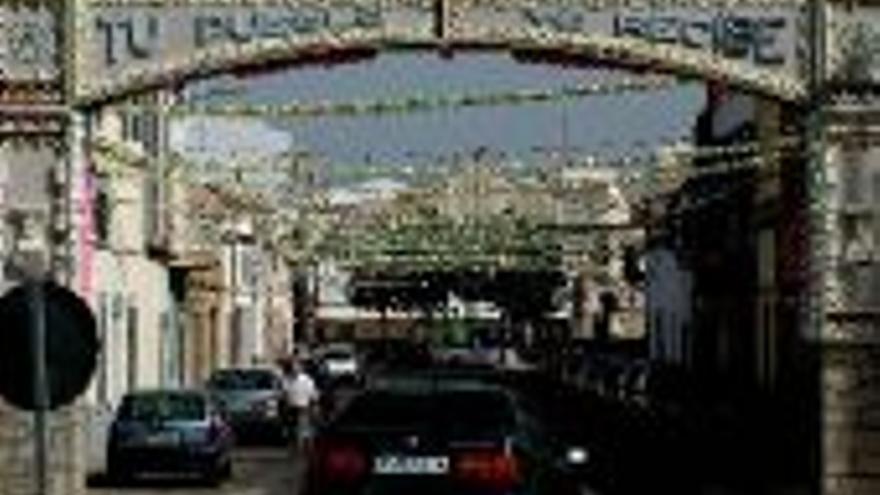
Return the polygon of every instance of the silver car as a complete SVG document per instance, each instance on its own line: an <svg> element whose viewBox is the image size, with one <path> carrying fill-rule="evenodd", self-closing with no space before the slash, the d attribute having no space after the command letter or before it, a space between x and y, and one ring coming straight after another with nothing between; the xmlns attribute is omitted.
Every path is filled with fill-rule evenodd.
<svg viewBox="0 0 880 495"><path fill-rule="evenodd" d="M221 407L227 420L239 439L259 438L274 442L283 442L286 438L290 410L281 373L273 368L255 367L251 368L229 368L215 371L208 380L207 387L209 394Z"/></svg>

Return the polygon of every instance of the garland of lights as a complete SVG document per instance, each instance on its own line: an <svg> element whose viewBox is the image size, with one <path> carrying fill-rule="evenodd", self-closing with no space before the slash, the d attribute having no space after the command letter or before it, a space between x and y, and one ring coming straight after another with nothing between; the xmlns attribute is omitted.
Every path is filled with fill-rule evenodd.
<svg viewBox="0 0 880 495"><path fill-rule="evenodd" d="M426 247L429 252L432 246L442 246L449 243L449 239L445 239L443 233L449 234L443 230L438 230L438 226L411 225L410 227L415 229L416 241L423 240L415 243L423 246L421 250L417 246L410 249L403 249L401 245L394 249L395 243L392 230L392 238L384 243L392 242L390 246L375 246L371 247L370 236L365 238L359 237L340 243L344 247L333 249L333 239L329 240L331 244L329 254L349 258L353 256L358 260L371 255L388 258L389 262L398 262L401 254L406 255L424 253ZM766 157L756 157L748 160L741 160L736 163L726 163L719 173L728 173L735 170L754 169L766 161ZM446 253L453 252L460 253L464 256L470 258L481 253L474 253L459 246L453 249L446 249ZM453 239L459 236L467 238L466 232L475 226L463 224L460 229L455 231ZM436 261L443 265L448 265L451 261L444 258L442 252L428 258L430 260ZM774 166L767 169L771 174L778 174L778 162L774 162ZM560 242L554 241L547 244L548 249ZM521 255L522 251L514 247L510 250ZM546 262L540 253L531 254ZM542 239L546 241L546 233L541 232ZM344 246L358 246L357 249L348 248ZM553 256L552 248L547 254ZM609 208L616 207L609 204ZM526 234L530 231L526 229ZM531 231L533 234L537 231Z"/></svg>
<svg viewBox="0 0 880 495"><path fill-rule="evenodd" d="M473 268L493 268L506 263L521 269L543 269L559 267L560 257L580 259L589 255L592 249L588 244L582 244L582 248L565 247L561 237L545 236L538 239L531 239L532 244L542 249L523 249L512 246L499 249L472 249L461 251L457 245L447 249L437 248L447 242L443 235L433 234L434 230L423 229L422 235L431 236L430 238L420 238L422 249L415 245L408 248L404 245L392 246L365 246L362 238L349 239L341 246L321 254L332 257L341 266L371 266L375 268L391 266L400 267L404 265L416 268L436 270L453 270L464 267ZM676 216L704 206L708 203L723 198L729 192L723 191L702 199L699 203L671 212ZM743 161L735 167L728 165L729 169L740 169L753 168L762 160L757 158ZM757 179L776 176L781 172L777 169L770 169L766 173L757 175ZM449 232L453 237L465 233L461 231Z"/></svg>
<svg viewBox="0 0 880 495"><path fill-rule="evenodd" d="M551 261L555 263L559 255L572 256L570 250L561 253L551 248L560 244L560 234L537 229L525 219L519 219L524 225L509 224L501 231L490 232L468 223L453 227L458 230L445 232L425 225L404 225L397 228L417 229L421 238L426 238L417 258L421 264L452 266L449 257L456 253L459 263L482 263L497 266L500 259L519 267L547 267ZM798 145L795 139L783 139L777 147L769 148L750 143L719 147L711 147L674 150L678 158L672 165L661 169L649 168L621 173L619 180L620 187L629 187L642 183L649 191L629 203L634 205L651 200L650 191L664 180L675 179L681 180L750 169L778 170L779 159L791 153L791 147ZM288 251L287 258L302 260L321 255L329 255L343 262L359 260L359 264L413 261L411 249L376 249L374 232L369 232L374 236L373 240L354 236L346 243L340 238L333 239L333 234L339 235L341 229L313 224L309 228L325 232L323 241L304 250L287 235L277 239L272 243ZM224 208L233 215L247 214L291 224L290 214L279 210L262 194L256 194L215 186L211 189ZM93 147L100 160L120 160L119 167L103 167L101 171L110 176L125 174L125 165L142 165L145 161L135 153L125 152L127 146L100 141ZM187 217L194 221L203 236L216 229L218 215L187 211ZM429 253L432 248L443 245L443 239L436 237L446 233L446 240L464 238L467 231L477 232L483 243L473 243L473 238L444 253ZM621 162L646 165L656 160L656 155L623 157L612 162L592 160L597 166L619 165ZM716 159L711 165L693 169L689 160L695 157L711 157ZM422 191L407 191L408 198L437 194L436 190L429 189ZM553 197L560 190L547 183L543 188L543 193ZM488 240L496 252L491 257L485 253ZM742 155L763 151L764 155L743 159ZM168 178L191 186L190 178ZM601 206L590 213L594 216L600 216L604 211ZM603 209L608 211L619 206L610 202ZM352 235L364 229L352 229ZM659 191L660 198L669 191ZM535 243L544 247L536 250ZM328 252L328 242L333 249ZM185 161L180 168L186 169ZM517 191L523 185L516 185Z"/></svg>
<svg viewBox="0 0 880 495"><path fill-rule="evenodd" d="M641 177L646 171L645 166L654 164L664 156L664 152L673 154L677 166L664 168L659 170L648 169L647 172L665 175L676 175L684 178L726 173L744 161L736 159L743 155L764 153L765 157L757 157L758 160L767 157L777 157L794 152L799 152L798 147L800 140L792 137L779 139L777 144L772 146L763 145L754 142L720 146L692 146L672 148L661 148L652 153L641 153L610 158L599 155L579 155L576 161L592 167L599 168L641 169L634 174ZM130 166L142 166L145 162L145 157L131 150L125 143L99 139L94 141L93 149L103 159L114 165L103 166L102 170L111 175L116 174L124 175ZM694 168L688 161L699 159L711 159L714 163L704 167ZM182 157L175 155L174 159L178 168L188 168L193 165ZM244 169L238 164L233 163L226 166L232 171ZM250 167L259 168L261 162L248 162ZM753 163L750 159L744 163ZM189 178L186 184L192 184ZM678 140L677 145L683 144Z"/></svg>
<svg viewBox="0 0 880 495"><path fill-rule="evenodd" d="M392 113L408 113L449 108L522 105L599 95L625 94L631 92L674 88L678 83L674 79L663 77L647 78L629 78L613 83L591 83L556 89L526 90L478 94L441 95L435 96L422 95L366 101L340 102L299 102L281 105L258 105L240 103L220 104L185 104L172 107L168 112L175 116L248 117L271 118L299 118L333 116L359 116Z"/></svg>

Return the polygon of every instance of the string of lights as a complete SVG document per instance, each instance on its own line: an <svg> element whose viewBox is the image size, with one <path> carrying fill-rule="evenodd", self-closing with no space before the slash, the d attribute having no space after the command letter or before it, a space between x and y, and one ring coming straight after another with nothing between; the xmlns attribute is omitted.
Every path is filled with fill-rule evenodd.
<svg viewBox="0 0 880 495"><path fill-rule="evenodd" d="M433 250L430 246L444 246L443 240L428 238L414 248L403 245L387 246L364 243L362 238L353 238L347 242L317 255L331 257L339 266L368 267L394 266L399 269L453 269L457 266L492 268L506 265L515 266L519 269L539 269L551 268L561 260L582 263L592 255L590 242L573 243L565 241L566 233L535 239L535 245L544 246L543 250L515 245L492 249L448 250L441 247ZM666 214L672 217L688 215L715 202L723 200L748 186L755 186L778 178L782 171L780 166L754 169L761 160L757 158L742 161L736 168L742 169L751 168L757 172L728 188L723 188L713 193L701 195L699 201L676 207ZM630 231L649 227L649 222L617 226L618 231L622 228ZM609 226L596 226L595 231L605 231Z"/></svg>
<svg viewBox="0 0 880 495"><path fill-rule="evenodd" d="M764 157L780 154L799 153L800 140L796 137L780 138L775 145L765 145L755 142L750 142L719 146L694 146L680 140L671 140L665 145L659 145L651 151L609 156L602 154L580 154L572 156L560 167L558 163L545 161L548 166L534 168L535 172L558 172L573 168L616 169L622 171L632 171L629 175L642 176L647 173L666 175L685 175L693 177L710 174L725 173L741 160L730 160L745 155L760 153ZM101 159L95 161L102 174L122 176L146 165L148 160L124 143L98 139L93 142L91 149ZM252 160L226 161L219 166L232 173L252 170L262 174L268 170L277 172L285 168L276 157L263 160ZM204 172L203 165L197 165L178 153L173 153L169 170L182 169ZM488 153L483 161L473 160L466 162L469 166L491 169L500 173L505 169L503 162L492 159L492 154ZM533 150L533 155L560 158L561 154L556 150ZM692 160L712 159L711 165L703 167L692 167ZM464 169L438 167L437 169L451 175ZM672 159L662 168L651 167L667 157ZM389 168L385 166L377 166L376 170L387 173ZM442 155L431 155L436 160L441 162ZM369 168L369 166L354 165L353 168ZM205 179L202 175L187 180ZM221 178L224 183L229 181L229 176ZM206 178L204 184L211 183ZM501 159L508 155L499 155Z"/></svg>
<svg viewBox="0 0 880 495"><path fill-rule="evenodd" d="M768 157L755 157L745 160L739 160L735 162L730 162L721 164L715 167L716 173L728 173L734 170L755 169L768 162ZM771 172L779 165L773 165L772 157L770 160L771 164L769 169ZM609 209L620 206L619 205L609 204L604 208ZM357 241L358 245L362 245L363 238L358 239L352 239L352 241ZM594 215L600 215L601 211L594 211ZM706 175L706 172L701 170L701 175ZM651 198L643 197L642 200L648 200ZM343 252L345 248L342 246ZM348 244L355 244L353 242ZM708 197L706 200L710 200Z"/></svg>
<svg viewBox="0 0 880 495"><path fill-rule="evenodd" d="M598 82L551 89L532 89L476 94L428 95L412 95L405 97L348 102L320 101L297 102L279 105L238 103L182 104L171 107L168 111L173 116L247 117L277 119L326 117L331 116L359 116L393 114L404 114L453 108L504 106L506 107L549 102L600 95L615 95L652 90L670 89L679 85L680 81L667 77L648 77L638 78L628 77L614 82Z"/></svg>
<svg viewBox="0 0 880 495"><path fill-rule="evenodd" d="M579 156L572 161L570 155L544 149L545 154L558 158L567 155L564 167L544 167L544 171L557 172L585 164L597 168L615 168L621 171L619 182L624 187L642 187L641 197L634 202L650 201L652 183L665 183L760 166L774 153L788 153L797 140L781 140L775 150L752 143L715 147L694 147L680 141L666 148L611 158L594 155ZM541 101L557 98L571 97L579 93L594 94L601 92L641 90L668 85L675 80L654 77L593 84L577 88L564 88L555 94L550 90L522 90L504 94L460 95L445 95L438 97L410 97L391 102L383 101L362 103L320 103L307 106L291 104L272 111L276 115L313 116L323 114L351 113L353 109L364 109L368 112L380 112L384 109L427 108L460 105L500 104L509 105L513 101ZM204 187L213 187L213 193L221 198L222 207L236 215L245 211L249 214L294 224L301 221L297 217L282 213L276 203L264 189L255 191L254 184L245 184L239 179L231 188L227 177L219 185L193 179L192 166L182 156L173 156L176 166L168 169L183 171L178 176L165 178L191 187L195 181ZM96 142L94 148L105 163L116 163L120 166L104 166L101 171L106 175L122 174L134 164L143 166L144 160L122 145L106 142ZM558 197L571 191L563 182L551 180L529 186L515 185L519 193L529 189L535 193ZM197 211L189 211L189 215L202 236L216 234L218 214L204 215ZM264 173L268 165L278 166L277 160L250 160L224 164L226 169L234 173L249 169ZM279 240L299 257L317 255L314 245L309 252L289 243L294 241L283 236ZM409 197L436 194L436 187L406 192ZM713 166L694 168L691 163L698 158L713 158ZM673 162L661 168L653 167L664 157L674 156ZM343 244L367 246L360 239L350 239ZM321 201L313 201L297 207L314 208L321 205ZM337 245L336 255L353 252ZM762 155L746 160L740 159L743 155L758 153ZM482 188L479 194L490 195L496 191ZM541 235L545 242L548 234L534 232L529 235ZM614 203L603 206L608 210L615 208ZM359 249L359 256L372 255ZM600 207L591 213L601 215ZM502 188L500 192L509 193L509 188ZM177 115L189 115L178 109ZM546 261L545 255L538 253L539 258ZM223 110L228 111L237 107L229 106ZM429 246L439 244L432 241Z"/></svg>

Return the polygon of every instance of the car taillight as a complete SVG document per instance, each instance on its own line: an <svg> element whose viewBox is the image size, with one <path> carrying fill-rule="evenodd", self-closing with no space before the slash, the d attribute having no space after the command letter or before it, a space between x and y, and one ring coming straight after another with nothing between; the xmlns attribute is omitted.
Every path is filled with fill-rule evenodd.
<svg viewBox="0 0 880 495"><path fill-rule="evenodd" d="M510 488L518 484L520 480L519 464L513 454L500 451L476 451L462 453L456 457L454 465L454 472L456 479L466 484L483 486L489 489L502 491Z"/></svg>
<svg viewBox="0 0 880 495"><path fill-rule="evenodd" d="M324 481L335 483L351 483L357 481L367 474L368 468L368 461L364 452L356 446L348 443L324 441L318 443L316 451L320 475Z"/></svg>

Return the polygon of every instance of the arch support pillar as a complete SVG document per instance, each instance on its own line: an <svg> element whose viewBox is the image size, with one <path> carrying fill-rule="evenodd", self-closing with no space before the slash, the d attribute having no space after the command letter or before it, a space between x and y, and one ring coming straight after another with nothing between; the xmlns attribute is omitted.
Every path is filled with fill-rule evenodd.
<svg viewBox="0 0 880 495"><path fill-rule="evenodd" d="M827 118L826 181L824 200L825 260L823 268L823 318L818 348L821 367L819 384L821 405L820 426L822 442L822 492L831 495L880 493L880 413L877 408L880 398L880 264L880 105L866 103L857 107L830 107Z"/></svg>

